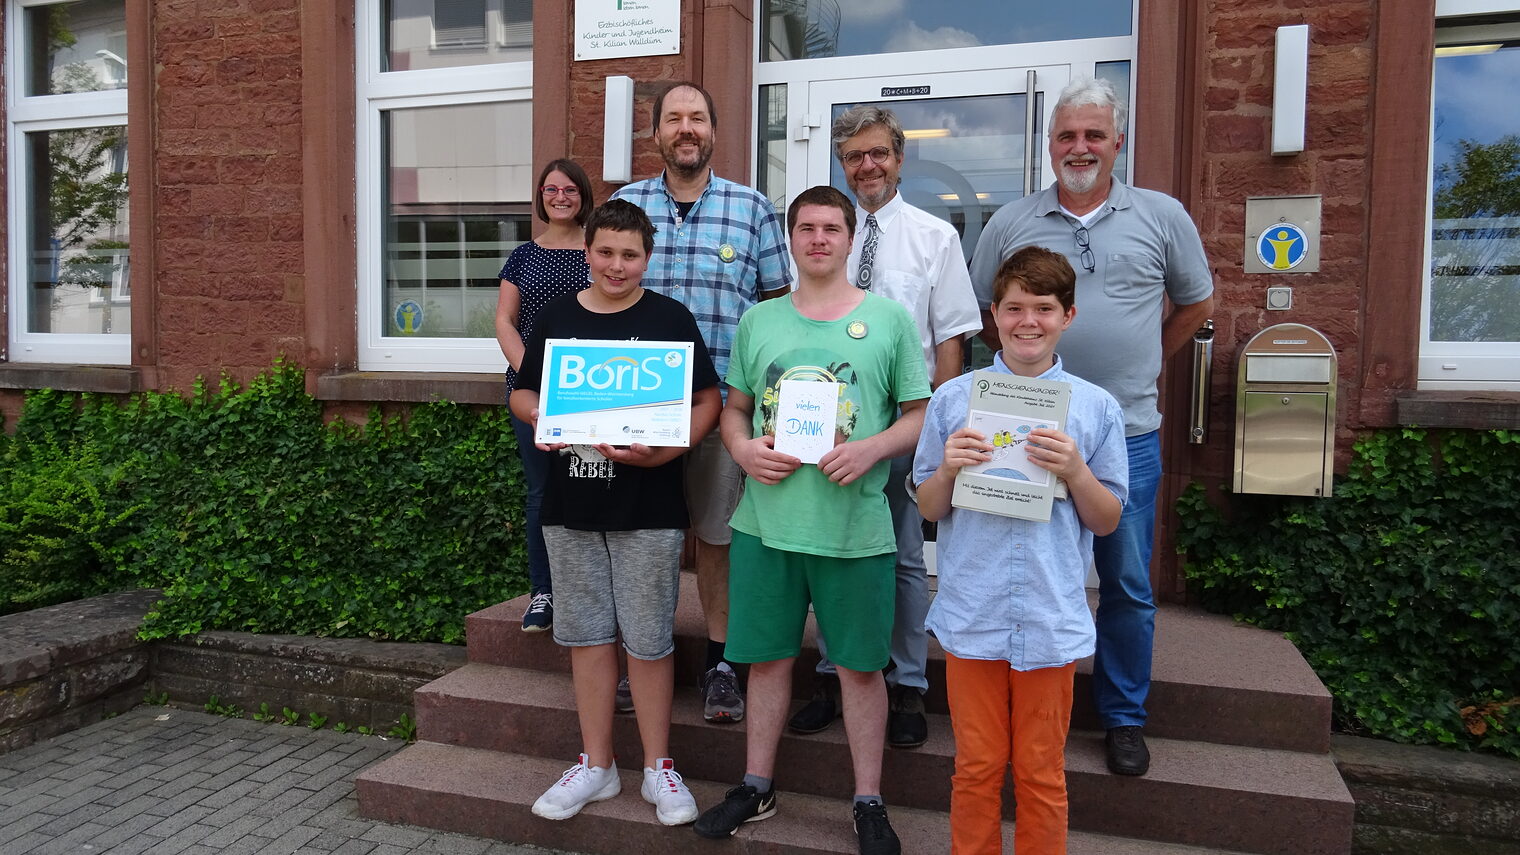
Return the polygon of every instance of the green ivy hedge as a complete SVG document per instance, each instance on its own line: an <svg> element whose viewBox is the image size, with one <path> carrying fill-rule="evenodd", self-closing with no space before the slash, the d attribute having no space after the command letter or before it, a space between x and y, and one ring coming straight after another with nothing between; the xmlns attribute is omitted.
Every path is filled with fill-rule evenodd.
<svg viewBox="0 0 1520 855"><path fill-rule="evenodd" d="M1357 443L1350 468L1329 499L1232 496L1224 513L1212 505L1196 483L1180 498L1179 548L1186 553L1186 570L1205 606L1288 634L1334 695L1337 724L1347 730L1410 743L1447 744L1490 750L1520 758L1520 433L1399 429L1373 433Z"/></svg>
<svg viewBox="0 0 1520 855"><path fill-rule="evenodd" d="M145 638L170 637L208 629L450 642L463 641L463 615L526 591L522 476L508 415L501 407L478 411L446 402L417 406L404 418L373 415L366 427L324 421L320 403L305 393L301 370L281 365L242 388L225 381L214 391L199 384L189 398L172 392L139 394L124 405L106 398L39 391L28 394L14 435L0 443L0 614L125 587L163 587L165 595L144 625Z"/></svg>

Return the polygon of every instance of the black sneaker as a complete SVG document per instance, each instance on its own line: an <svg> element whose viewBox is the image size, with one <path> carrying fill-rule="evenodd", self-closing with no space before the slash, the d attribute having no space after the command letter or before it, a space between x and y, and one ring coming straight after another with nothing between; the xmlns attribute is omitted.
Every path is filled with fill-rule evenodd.
<svg viewBox="0 0 1520 855"><path fill-rule="evenodd" d="M703 812L694 823L695 832L704 838L721 839L732 836L745 823L769 818L776 813L776 798L773 789L760 794L753 786L741 785L728 791L724 801Z"/></svg>
<svg viewBox="0 0 1520 855"><path fill-rule="evenodd" d="M529 605L522 618L522 632L542 632L552 627L553 621L553 604L552 593L545 591L537 591L532 594Z"/></svg>
<svg viewBox="0 0 1520 855"><path fill-rule="evenodd" d="M1140 726L1121 726L1108 729L1105 742L1108 769L1115 774L1130 776L1144 776L1148 770L1150 757Z"/></svg>
<svg viewBox="0 0 1520 855"><path fill-rule="evenodd" d="M899 685L889 688L889 710L887 728L887 744L894 748L915 748L924 744L928 736L928 727L922 695L916 687Z"/></svg>
<svg viewBox="0 0 1520 855"><path fill-rule="evenodd" d="M854 817L860 855L900 855L901 850L900 841L890 825L885 806L877 801L873 800L869 802L856 802L854 806Z"/></svg>
<svg viewBox="0 0 1520 855"><path fill-rule="evenodd" d="M820 732L831 726L840 715L840 684L837 675L815 674L815 690L812 699L788 720L788 727L792 732L800 734L812 734Z"/></svg>

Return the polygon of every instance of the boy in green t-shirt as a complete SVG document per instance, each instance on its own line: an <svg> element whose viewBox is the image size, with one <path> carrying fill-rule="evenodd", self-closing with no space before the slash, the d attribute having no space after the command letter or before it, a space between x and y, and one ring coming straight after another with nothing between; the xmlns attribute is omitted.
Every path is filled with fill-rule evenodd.
<svg viewBox="0 0 1520 855"><path fill-rule="evenodd" d="M725 446L747 474L744 495L732 519L728 659L752 664L749 681L746 771L743 783L697 820L696 833L711 838L729 837L741 824L774 814L773 770L780 734L788 712L793 658L797 655L810 602L838 667L855 776L855 819L861 855L895 855L901 850L880 798L880 776L888 697L880 671L888 663L893 614L896 542L884 488L891 458L908 453L916 442L930 390L917 329L901 305L852 286L844 275L855 224L854 206L838 190L818 186L799 194L788 210L792 254L799 272L799 288L789 296L756 305L739 322L728 374L729 396L719 424ZM833 421L835 445L812 466L773 448L782 379L837 383L838 405Z"/></svg>

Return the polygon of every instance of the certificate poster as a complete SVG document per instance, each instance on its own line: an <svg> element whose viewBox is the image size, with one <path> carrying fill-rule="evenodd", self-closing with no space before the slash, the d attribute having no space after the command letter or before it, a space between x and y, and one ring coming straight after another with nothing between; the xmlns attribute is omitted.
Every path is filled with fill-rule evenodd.
<svg viewBox="0 0 1520 855"><path fill-rule="evenodd" d="M692 364L693 344L685 342L546 339L538 422L534 440L541 443L598 444L689 447L690 439Z"/></svg>
<svg viewBox="0 0 1520 855"><path fill-rule="evenodd" d="M785 379L780 381L779 398L774 422L775 426L774 449L779 452L795 456L805 464L816 464L835 444L837 415L839 402L839 383Z"/></svg>
<svg viewBox="0 0 1520 855"><path fill-rule="evenodd" d="M994 447L991 461L960 469L956 478L951 502L954 507L1042 522L1049 520L1053 501L1064 492L1059 480L1027 459L1028 436L1037 428L1063 429L1070 400L1069 383L1041 380L979 369L972 378L967 426L983 434Z"/></svg>

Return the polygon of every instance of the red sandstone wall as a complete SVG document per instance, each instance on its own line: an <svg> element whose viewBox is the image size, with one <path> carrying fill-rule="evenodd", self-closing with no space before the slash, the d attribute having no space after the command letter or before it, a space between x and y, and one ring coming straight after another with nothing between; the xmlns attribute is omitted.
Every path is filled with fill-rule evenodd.
<svg viewBox="0 0 1520 855"><path fill-rule="evenodd" d="M186 389L197 375L215 376L222 369L241 379L263 370L282 352L298 360L304 351L304 248L302 238L301 3L297 0L169 0L154 4L153 29L155 80L153 121L156 159L157 215L152 237L157 253L159 386Z"/></svg>
<svg viewBox="0 0 1520 855"><path fill-rule="evenodd" d="M749 91L750 44L746 41L742 53L728 56L729 62L704 71L705 57L728 52L706 42L710 39L737 39L733 32L735 21L728 18L736 4L709 2L702 8L683 7L681 26L681 51L679 55L569 62L569 96L565 108L569 111L567 155L585 167L593 180L598 202L604 201L620 186L602 183L603 110L606 76L627 75L635 81L633 181L651 177L664 168L653 138L651 116L654 98L671 82L685 79L700 82L713 94L718 117L712 166L720 176L746 184L751 143L749 127L752 95ZM535 91L535 111L560 108L540 100ZM570 38L560 48L573 57L573 33L566 33ZM535 40L535 50L547 47ZM748 5L742 3L747 21ZM742 77L740 85L730 85Z"/></svg>
<svg viewBox="0 0 1520 855"><path fill-rule="evenodd" d="M1193 212L1217 275L1216 342L1210 446L1191 460L1192 473L1229 479L1233 464L1235 355L1245 340L1264 327L1283 322L1304 323L1323 331L1336 347L1339 359L1338 446L1344 461L1359 426L1361 310L1366 253L1373 66L1372 0L1206 0L1199 105L1202 112L1201 167L1193 174ZM1244 274L1243 269L1245 199L1249 196L1320 194L1322 198L1321 272L1309 274ZM1274 157L1270 153L1273 58L1276 27L1302 23L1310 25L1309 82L1306 153ZM1292 286L1294 306L1289 312L1264 310L1267 286Z"/></svg>

